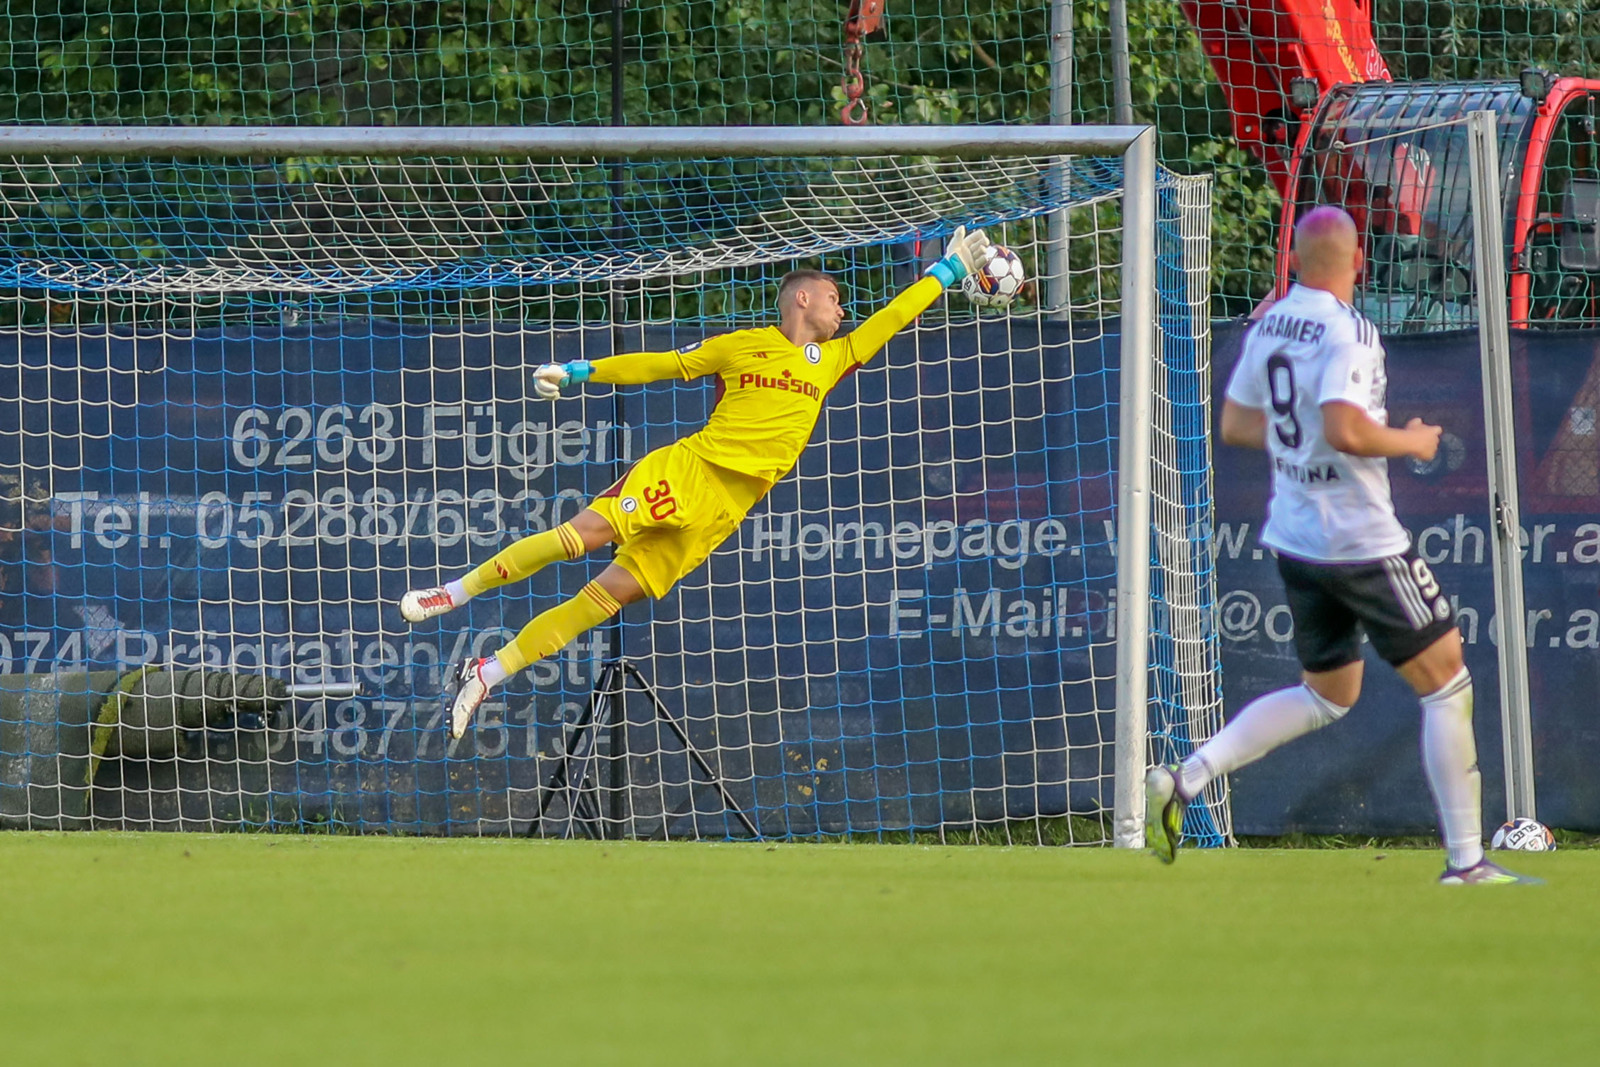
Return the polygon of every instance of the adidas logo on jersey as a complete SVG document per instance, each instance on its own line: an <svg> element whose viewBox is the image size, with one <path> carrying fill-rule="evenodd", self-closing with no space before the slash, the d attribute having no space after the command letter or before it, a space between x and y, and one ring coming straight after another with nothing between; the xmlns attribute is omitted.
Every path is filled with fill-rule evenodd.
<svg viewBox="0 0 1600 1067"><path fill-rule="evenodd" d="M771 377L752 372L740 374L737 385L742 388L748 386L797 393L813 399L820 399L823 391L815 384L794 377L791 371L785 369L780 375Z"/></svg>

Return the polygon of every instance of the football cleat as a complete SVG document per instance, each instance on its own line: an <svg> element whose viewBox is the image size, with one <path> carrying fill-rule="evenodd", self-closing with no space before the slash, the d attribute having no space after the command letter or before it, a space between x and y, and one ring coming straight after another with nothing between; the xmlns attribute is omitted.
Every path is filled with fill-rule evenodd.
<svg viewBox="0 0 1600 1067"><path fill-rule="evenodd" d="M449 735L452 740L461 739L488 693L488 686L481 680L480 669L482 661L476 658L468 658L459 664L454 675L456 687L450 710Z"/></svg>
<svg viewBox="0 0 1600 1067"><path fill-rule="evenodd" d="M443 587L425 589L408 591L400 600L400 612L408 622L419 623L452 610L456 605L447 589Z"/></svg>
<svg viewBox="0 0 1600 1067"><path fill-rule="evenodd" d="M1146 794L1146 810L1145 821L1146 843L1152 853L1165 864L1174 863L1181 839L1183 818L1187 803L1178 792L1179 768L1175 763L1152 768L1147 774L1145 786Z"/></svg>
<svg viewBox="0 0 1600 1067"><path fill-rule="evenodd" d="M1473 866L1461 869L1447 868L1439 878L1439 885L1535 885L1544 884L1542 879L1514 873L1505 869L1485 858Z"/></svg>

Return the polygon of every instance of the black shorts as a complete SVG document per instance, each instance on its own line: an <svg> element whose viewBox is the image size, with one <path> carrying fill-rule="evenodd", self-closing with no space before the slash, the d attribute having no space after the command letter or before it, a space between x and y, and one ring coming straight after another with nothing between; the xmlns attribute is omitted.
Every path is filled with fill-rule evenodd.
<svg viewBox="0 0 1600 1067"><path fill-rule="evenodd" d="M1359 660L1362 631L1369 636L1378 654L1390 664L1401 665L1418 655L1456 625L1452 607L1429 568L1413 548L1400 555L1359 563L1319 563L1279 554L1277 560L1294 626L1297 655L1305 671L1326 672Z"/></svg>

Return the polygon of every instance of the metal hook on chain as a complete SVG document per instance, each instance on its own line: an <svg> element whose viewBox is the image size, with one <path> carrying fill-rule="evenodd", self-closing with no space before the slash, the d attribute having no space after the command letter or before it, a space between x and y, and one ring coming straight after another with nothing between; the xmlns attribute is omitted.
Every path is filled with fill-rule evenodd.
<svg viewBox="0 0 1600 1067"><path fill-rule="evenodd" d="M862 39L877 29L882 20L884 0L852 0L844 26L844 73L840 83L846 99L840 114L842 123L849 125L863 125L869 121L865 78L860 67L863 52Z"/></svg>
<svg viewBox="0 0 1600 1067"><path fill-rule="evenodd" d="M865 79L860 69L860 60L864 49L858 41L853 40L846 43L844 50L844 74L840 82L847 100L841 110L841 122L847 125L863 125L869 121L867 102L865 98Z"/></svg>

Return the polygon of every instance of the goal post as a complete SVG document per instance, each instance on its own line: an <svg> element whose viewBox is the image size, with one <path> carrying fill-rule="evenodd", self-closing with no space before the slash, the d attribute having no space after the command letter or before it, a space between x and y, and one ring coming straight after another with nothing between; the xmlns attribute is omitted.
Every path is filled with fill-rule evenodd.
<svg viewBox="0 0 1600 1067"><path fill-rule="evenodd" d="M1495 113L1477 110L1466 117L1473 227L1473 265L1483 389L1487 494L1493 533L1491 545L1496 613L1502 620L1527 618L1523 589L1515 404L1512 383L1512 358L1503 243L1505 202L1501 190L1502 157ZM1527 643L1532 639L1502 640L1497 649L1507 822L1520 818L1536 819L1536 804Z"/></svg>
<svg viewBox="0 0 1600 1067"><path fill-rule="evenodd" d="M0 626L16 675L0 693L0 825L214 826L332 821L361 829L454 833L524 833L551 795L551 775L575 743L592 745L600 832L640 836L948 834L1140 846L1144 769L1193 747L1221 723L1209 538L1206 183L1159 174L1146 126L866 128L0 128L0 431L20 445L0 472L0 530L16 548ZM740 531L670 597L627 612L617 632L591 634L495 696L463 742L445 745L439 727L449 663L483 653L590 573L586 563L553 568L413 632L391 615L400 590L454 575L515 539L567 517L645 451L698 428L714 399L700 386L586 390L553 406L532 399L525 370L538 362L671 347L768 321L771 284L790 266L821 266L841 278L857 322L918 274L957 224L980 225L1021 254L1036 282L1008 314L980 313L953 291L830 399L809 452ZM218 699L149 712L152 673L266 674L284 683L242 710ZM621 653L654 685L661 711L641 716L625 699L606 737L580 731L600 666ZM1197 837L1227 841L1226 795L1220 792L1192 813ZM309 700L294 684L360 686L361 694Z"/></svg>
<svg viewBox="0 0 1600 1067"><path fill-rule="evenodd" d="M1123 263L1124 286L1121 328L1120 377L1117 584L1119 619L1117 666L1114 844L1120 847L1142 848L1145 810L1143 780L1147 762L1149 643L1142 638L1149 630L1151 480L1154 370L1160 350L1156 338L1154 135L1149 131L1129 144L1124 156ZM1149 276L1137 265L1148 265Z"/></svg>

